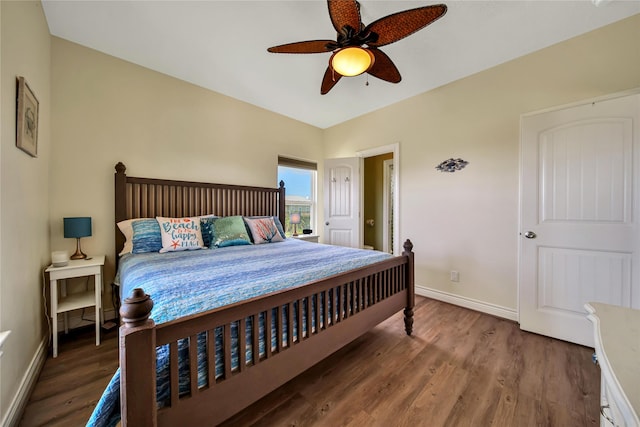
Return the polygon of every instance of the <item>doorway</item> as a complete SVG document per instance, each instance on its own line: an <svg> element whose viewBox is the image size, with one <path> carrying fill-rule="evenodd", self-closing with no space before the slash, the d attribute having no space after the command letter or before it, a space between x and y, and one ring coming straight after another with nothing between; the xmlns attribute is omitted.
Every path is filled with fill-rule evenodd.
<svg viewBox="0 0 640 427"><path fill-rule="evenodd" d="M364 247L393 253L393 246L389 243L393 238L393 229L392 225L393 209L390 202L393 192L390 187L393 168L393 152L364 158L363 179L363 215L364 219L363 234Z"/></svg>
<svg viewBox="0 0 640 427"><path fill-rule="evenodd" d="M363 160L363 188L361 202L363 219L362 224L363 246L393 254L399 254L403 251L400 246L399 202L398 198L399 190L399 143L362 151L357 153Z"/></svg>
<svg viewBox="0 0 640 427"><path fill-rule="evenodd" d="M386 250L383 242L378 249L394 254L402 253L401 245L399 217L399 202L398 198L400 185L399 174L400 169L399 160L399 144L397 143L356 153L358 157L346 158L325 159L323 187L324 199L324 218L323 243L361 248L365 246L364 232L365 228L379 228L386 237L387 246ZM364 196L364 160L376 156L384 156L387 160L386 169L388 176L381 179L387 183L385 189L381 186L374 190L381 211L380 220L376 221L375 217L365 217L364 207L368 198ZM372 225L366 225L366 219L373 220ZM387 224L386 230L380 226L384 223ZM383 205L387 207L385 219ZM384 176L381 168L379 176Z"/></svg>

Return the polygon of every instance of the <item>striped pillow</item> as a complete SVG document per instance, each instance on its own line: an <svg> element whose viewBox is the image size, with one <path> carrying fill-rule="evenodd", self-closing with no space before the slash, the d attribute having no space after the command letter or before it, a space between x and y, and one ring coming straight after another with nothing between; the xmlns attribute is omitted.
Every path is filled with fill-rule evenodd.
<svg viewBox="0 0 640 427"><path fill-rule="evenodd" d="M132 242L133 246L132 251L134 254L150 252L159 252L162 247L162 240L160 228L158 222L154 217L149 219L142 219L133 221L132 224L133 233Z"/></svg>

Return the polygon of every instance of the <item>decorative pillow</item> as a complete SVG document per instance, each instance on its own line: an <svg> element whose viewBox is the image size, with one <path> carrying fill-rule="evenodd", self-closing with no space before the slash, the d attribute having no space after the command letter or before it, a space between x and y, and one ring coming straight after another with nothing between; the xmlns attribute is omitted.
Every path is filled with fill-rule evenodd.
<svg viewBox="0 0 640 427"><path fill-rule="evenodd" d="M252 239L255 244L278 242L285 241L280 233L273 217L266 217L264 218L244 218L245 221L251 233Z"/></svg>
<svg viewBox="0 0 640 427"><path fill-rule="evenodd" d="M162 241L160 229L157 221L151 217L146 219L137 219L132 221L133 236L132 239L132 253L158 252L162 247Z"/></svg>
<svg viewBox="0 0 640 427"><path fill-rule="evenodd" d="M201 230L201 222L199 217L172 218L156 217L161 233L162 247L158 252L163 253L172 251L195 250L204 248L204 245Z"/></svg>
<svg viewBox="0 0 640 427"><path fill-rule="evenodd" d="M242 216L230 216L215 219L212 226L212 245L218 247L223 247L237 245L251 245L251 240L246 230L244 221Z"/></svg>
<svg viewBox="0 0 640 427"><path fill-rule="evenodd" d="M245 217L245 219L262 219L269 218L273 219L276 226L282 238L282 239L286 239L286 235L282 225L278 217L272 216L253 216L249 217ZM251 230L249 228L247 223L247 229L250 234L251 234Z"/></svg>
<svg viewBox="0 0 640 427"><path fill-rule="evenodd" d="M201 232L203 240L204 246L211 248L212 246L211 242L212 240L212 226L215 220L220 217L212 215L208 216L204 216L200 217L201 228Z"/></svg>
<svg viewBox="0 0 640 427"><path fill-rule="evenodd" d="M117 225L120 230L125 238L125 242L123 248L119 254L121 256L127 253L131 253L133 248L133 241L132 243L133 233L132 222L137 219L130 219L118 222Z"/></svg>

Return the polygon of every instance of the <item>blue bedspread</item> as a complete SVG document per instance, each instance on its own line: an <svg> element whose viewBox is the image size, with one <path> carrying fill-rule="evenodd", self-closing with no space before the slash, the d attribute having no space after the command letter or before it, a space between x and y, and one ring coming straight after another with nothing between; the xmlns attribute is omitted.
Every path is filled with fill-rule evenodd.
<svg viewBox="0 0 640 427"><path fill-rule="evenodd" d="M134 288L140 287L154 299L151 317L157 325L188 315L202 312L251 298L293 287L387 259L390 255L377 251L363 250L305 242L295 239L287 239L283 242L246 246L237 246L215 249L165 253L149 253L123 256L120 261L119 271L116 279L120 284L123 299L130 295ZM108 385L88 422L87 426L115 426L120 419L120 371L118 370ZM158 363L158 394L163 395L163 370L168 366L168 352L164 347L157 350Z"/></svg>

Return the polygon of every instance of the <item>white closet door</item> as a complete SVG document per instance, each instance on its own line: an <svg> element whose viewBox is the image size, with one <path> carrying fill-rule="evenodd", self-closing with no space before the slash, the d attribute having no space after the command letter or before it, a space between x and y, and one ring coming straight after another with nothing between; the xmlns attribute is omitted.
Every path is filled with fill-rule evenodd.
<svg viewBox="0 0 640 427"><path fill-rule="evenodd" d="M521 222L519 297L520 324L522 329L593 347L592 327L586 318L585 303L592 301L628 307L640 307L639 249L640 241L638 222L640 192L639 179L639 135L640 94L586 104L561 110L522 117Z"/></svg>

